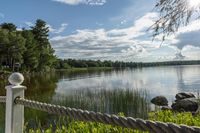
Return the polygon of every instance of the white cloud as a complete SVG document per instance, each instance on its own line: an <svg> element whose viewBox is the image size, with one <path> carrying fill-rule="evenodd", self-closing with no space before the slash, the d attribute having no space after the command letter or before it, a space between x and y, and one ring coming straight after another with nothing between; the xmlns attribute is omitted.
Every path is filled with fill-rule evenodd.
<svg viewBox="0 0 200 133"><path fill-rule="evenodd" d="M92 30L88 29L78 30L74 34L65 36L59 36L55 37L50 40L53 47L56 51L56 53L59 57L66 58L92 59L96 59L117 60L122 60L131 61L138 60L142 58L148 58L149 52L154 49L158 47L158 44L152 44L152 41L146 40L138 40L137 37L139 37L145 34L146 29L153 23L153 19L158 16L157 15L156 13L147 13L147 14L140 18L141 19L136 20L132 27L121 29L114 29L110 30L100 29Z"/></svg>
<svg viewBox="0 0 200 133"><path fill-rule="evenodd" d="M185 46L182 50L182 55L183 53L185 57L186 56L189 60L200 60L200 55L199 57L200 53L200 47L190 46L192 45L189 45Z"/></svg>
<svg viewBox="0 0 200 133"><path fill-rule="evenodd" d="M176 47L179 48L181 50L185 47L189 45L192 46L196 47L200 47L200 37L199 39L200 33L200 20L195 20L193 21L188 25L180 28L176 34L172 35L170 41L171 39L172 45L178 46Z"/></svg>
<svg viewBox="0 0 200 133"><path fill-rule="evenodd" d="M154 12L151 12L144 15L144 16L135 21L134 25L133 26L128 28L118 29L111 30L107 33L114 36L123 36L123 37L125 36L129 38L133 38L146 34L146 30L154 23L154 21L158 16L158 14Z"/></svg>
<svg viewBox="0 0 200 133"><path fill-rule="evenodd" d="M97 30L77 30L76 34L71 35L63 37L56 37L51 39L52 47L56 50L57 54L64 58L72 58L93 59L111 59L113 60L114 58L119 60L129 53L131 53L131 50L134 50L135 52L143 52L139 50L137 51L135 45L135 49L129 49L134 46L136 42L135 41L127 40L126 39L122 40L119 38L109 36L105 30L103 29L99 29ZM127 51L124 55L125 50L127 50Z"/></svg>
<svg viewBox="0 0 200 133"><path fill-rule="evenodd" d="M185 59L189 58L190 59L196 59L198 57L197 53L199 54L195 49L199 49L200 47L200 37L199 39L200 33L200 20L195 20L191 22L190 21L189 25L178 28L180 29L177 32L171 35L166 37L165 43L169 44L167 45L175 46L177 49L176 57L182 57L180 58L186 57ZM162 35L160 35L155 39L158 41L162 41ZM194 54L189 54L187 53L191 52ZM192 47L193 49L189 49L187 48ZM181 51L181 55L180 53Z"/></svg>
<svg viewBox="0 0 200 133"><path fill-rule="evenodd" d="M87 4L85 5L104 5L106 2L106 0L51 0L53 1L62 3L70 5Z"/></svg>
<svg viewBox="0 0 200 133"><path fill-rule="evenodd" d="M178 34L185 33L186 32L190 32L200 30L200 20L195 20L193 21L188 25L183 27L182 27L179 29Z"/></svg>
<svg viewBox="0 0 200 133"><path fill-rule="evenodd" d="M135 21L133 25L127 28L115 29L108 30L102 29L90 30L92 29L86 29L78 30L73 34L65 36L57 36L50 39L50 41L58 56L62 58L90 59L111 60L134 61L155 61L174 60L178 60L182 59L186 60L191 59L199 59L200 39L200 24L197 20L193 22L189 25L185 27L180 28L177 34L167 37L167 40L160 46L161 42L161 38L159 37L154 41L152 43L150 35L151 33L146 31L154 22L154 21L158 16L158 14L153 12L149 12Z"/></svg>
<svg viewBox="0 0 200 133"><path fill-rule="evenodd" d="M52 33L56 34L63 33L61 32L65 31L66 27L67 29L68 24L65 23L61 24L61 26L57 29L54 28L50 25L46 25L49 27L49 31Z"/></svg>

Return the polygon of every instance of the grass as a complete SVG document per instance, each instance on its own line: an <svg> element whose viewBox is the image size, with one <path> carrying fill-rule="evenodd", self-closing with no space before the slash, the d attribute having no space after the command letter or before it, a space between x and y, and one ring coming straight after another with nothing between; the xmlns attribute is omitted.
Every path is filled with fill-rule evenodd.
<svg viewBox="0 0 200 133"><path fill-rule="evenodd" d="M45 129L40 127L35 129L26 129L26 132L29 133L73 133L149 133L142 131L134 130L126 128L119 127L108 125L103 124L99 123L89 122L82 122L78 121L68 120L67 124L60 124L63 123L65 121L66 123L66 119L63 119L58 121L55 126L50 125L47 129L46 127ZM149 113L149 117L148 119L153 121L170 122L178 124L178 125L183 124L190 126L200 126L200 114L198 114L195 116L188 112L184 112L180 113L169 111L158 111L156 112L151 112ZM122 112L121 114L120 112L120 116L123 116Z"/></svg>

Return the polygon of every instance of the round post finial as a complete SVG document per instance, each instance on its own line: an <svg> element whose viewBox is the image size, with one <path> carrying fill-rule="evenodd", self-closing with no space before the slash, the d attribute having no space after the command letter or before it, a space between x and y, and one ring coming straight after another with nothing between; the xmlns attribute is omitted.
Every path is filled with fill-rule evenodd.
<svg viewBox="0 0 200 133"><path fill-rule="evenodd" d="M17 86L22 84L24 80L24 76L20 73L18 72L14 72L16 73L12 73L9 77L8 80L11 85L13 85Z"/></svg>

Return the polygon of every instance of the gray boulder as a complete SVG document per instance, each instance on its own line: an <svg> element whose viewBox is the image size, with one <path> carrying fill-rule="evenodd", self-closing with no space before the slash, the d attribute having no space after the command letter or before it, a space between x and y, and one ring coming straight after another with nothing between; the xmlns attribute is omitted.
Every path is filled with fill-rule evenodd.
<svg viewBox="0 0 200 133"><path fill-rule="evenodd" d="M156 96L158 97L154 97L151 101L151 103L152 103L159 106L167 106L168 105L168 101L166 97L162 96Z"/></svg>
<svg viewBox="0 0 200 133"><path fill-rule="evenodd" d="M190 93L183 92L181 93L176 94L176 96L175 96L177 101L180 100L188 98L195 98L194 94Z"/></svg>
<svg viewBox="0 0 200 133"><path fill-rule="evenodd" d="M173 106L171 106L173 110L178 111L194 112L196 112L198 108L198 103L196 98L186 98L188 99L183 99L176 102L171 105Z"/></svg>

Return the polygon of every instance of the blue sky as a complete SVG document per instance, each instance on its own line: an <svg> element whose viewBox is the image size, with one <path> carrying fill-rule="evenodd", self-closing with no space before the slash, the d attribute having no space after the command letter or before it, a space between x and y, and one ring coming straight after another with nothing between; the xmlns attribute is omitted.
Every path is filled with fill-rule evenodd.
<svg viewBox="0 0 200 133"><path fill-rule="evenodd" d="M17 25L19 30L24 27L27 28L33 25L36 19L42 19L46 21L50 30L50 36L49 38L52 46L55 50L56 55L61 58L91 59L110 60L137 61L158 61L184 59L199 59L200 50L199 47L200 46L198 37L194 38L194 36L200 34L200 25L198 20L193 22L187 27L183 27L178 31L176 35L169 36L165 42L160 46L161 42L161 38L158 37L155 41L152 42L151 34L145 30L158 18L158 14L153 10L156 0L19 0L15 1L7 0L1 0L0 5L0 22L11 22Z"/></svg>

